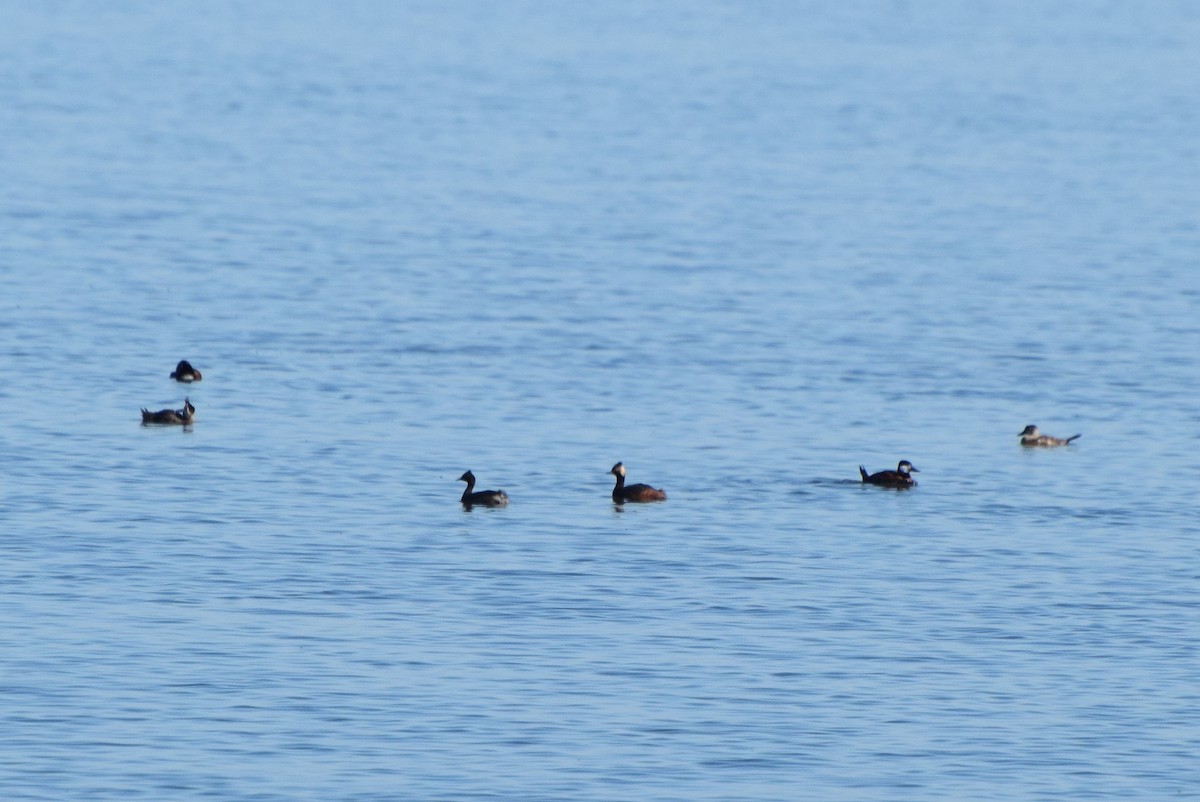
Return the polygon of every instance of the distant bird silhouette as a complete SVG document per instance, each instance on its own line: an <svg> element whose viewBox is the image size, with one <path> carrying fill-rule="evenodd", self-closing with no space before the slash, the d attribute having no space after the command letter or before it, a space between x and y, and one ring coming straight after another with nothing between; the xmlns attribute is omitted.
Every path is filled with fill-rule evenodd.
<svg viewBox="0 0 1200 802"><path fill-rule="evenodd" d="M615 503L636 502L646 502L661 501L666 499L666 493L661 489L657 489L645 484L639 484L625 485L626 470L622 463L618 462L610 471L616 478L616 483L612 493L612 498Z"/></svg>
<svg viewBox="0 0 1200 802"><path fill-rule="evenodd" d="M476 505L496 507L506 506L510 501L504 490L488 490L472 492L477 479L469 469L459 477L458 481L463 481L468 484L461 497L461 503L465 506L470 507Z"/></svg>
<svg viewBox="0 0 1200 802"><path fill-rule="evenodd" d="M175 370L168 377L180 382L189 383L199 381L203 378L200 371L196 369L186 360L181 360L177 365Z"/></svg>
<svg viewBox="0 0 1200 802"><path fill-rule="evenodd" d="M1065 446L1082 436L1079 433L1067 438L1059 438L1048 435L1041 434L1037 426L1032 424L1027 426L1019 435L1021 445L1027 447L1048 447Z"/></svg>
<svg viewBox="0 0 1200 802"><path fill-rule="evenodd" d="M916 483L910 472L921 472L906 460L900 460L896 470L885 470L869 475L863 466L859 466L862 482L876 485L900 488L914 486Z"/></svg>
<svg viewBox="0 0 1200 802"><path fill-rule="evenodd" d="M195 407L191 404L189 399L185 397L184 407L178 410L166 409L154 412L141 408L142 425L152 424L171 425L188 425L192 423L195 415Z"/></svg>

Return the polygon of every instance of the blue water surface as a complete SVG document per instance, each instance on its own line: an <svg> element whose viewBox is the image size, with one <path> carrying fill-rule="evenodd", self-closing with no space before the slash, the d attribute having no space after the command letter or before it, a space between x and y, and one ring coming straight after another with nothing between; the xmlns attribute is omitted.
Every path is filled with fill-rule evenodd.
<svg viewBox="0 0 1200 802"><path fill-rule="evenodd" d="M681 3L186 2L7 4L0 29L0 798L7 800L1003 800L1200 799L1200 506L1196 497L1200 332L1200 9L1190 3ZM513 498L508 509L461 509L456 478L466 469ZM668 492L665 504L613 506L610 466ZM860 485L857 468L890 469L902 458L919 466L918 487L900 492ZM138 409L178 408L186 395L199 411L193 427L140 427ZM1022 450L1015 435L1027 424L1080 440L1064 450ZM167 379L181 357L204 371L197 385Z"/></svg>

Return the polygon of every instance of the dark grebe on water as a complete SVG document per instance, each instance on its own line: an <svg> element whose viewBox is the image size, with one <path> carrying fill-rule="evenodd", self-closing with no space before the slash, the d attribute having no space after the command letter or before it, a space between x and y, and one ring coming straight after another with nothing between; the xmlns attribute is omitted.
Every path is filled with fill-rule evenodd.
<svg viewBox="0 0 1200 802"><path fill-rule="evenodd" d="M613 501L617 503L634 502L648 502L666 500L666 493L661 489L657 489L645 484L625 485L626 469L620 462L613 466L609 472L616 477L616 483L612 495Z"/></svg>
<svg viewBox="0 0 1200 802"><path fill-rule="evenodd" d="M177 365L175 370L168 377L180 382L189 383L202 380L202 376L201 372L193 367L187 360L181 360Z"/></svg>
<svg viewBox="0 0 1200 802"><path fill-rule="evenodd" d="M195 413L195 407L190 403L189 399L185 397L184 407L179 410L166 409L152 412L144 408L141 409L142 419L142 424L183 425L192 424Z"/></svg>
<svg viewBox="0 0 1200 802"><path fill-rule="evenodd" d="M921 472L906 460L900 460L896 470L885 470L872 474L868 474L864 467L860 465L861 482L890 487L910 487L916 484L915 480L911 477L911 472Z"/></svg>
<svg viewBox="0 0 1200 802"><path fill-rule="evenodd" d="M473 492L476 481L474 474L469 470L459 477L458 481L463 481L468 484L461 497L461 503L465 506L470 507L474 505L497 507L506 506L510 500L504 490L488 490Z"/></svg>
<svg viewBox="0 0 1200 802"><path fill-rule="evenodd" d="M1020 445L1028 447L1045 447L1066 446L1082 435L1077 434L1067 438L1059 438L1041 434L1036 425L1029 425L1019 434L1020 440Z"/></svg>

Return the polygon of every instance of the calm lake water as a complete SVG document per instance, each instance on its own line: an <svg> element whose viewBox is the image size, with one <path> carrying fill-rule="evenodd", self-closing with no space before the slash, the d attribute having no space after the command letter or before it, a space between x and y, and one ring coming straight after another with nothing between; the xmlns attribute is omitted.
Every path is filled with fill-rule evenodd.
<svg viewBox="0 0 1200 802"><path fill-rule="evenodd" d="M290 4L146 2L5 4L0 44L0 796L6 800L1200 800L1200 406L1200 9L1194 3L786 3L304 2ZM608 470L617 461L670 496L665 504L613 506ZM513 499L508 509L463 511L456 479L466 468ZM858 467L888 469L907 457L921 470L917 488L899 493L858 484ZM138 408L180 407L186 394L198 410L194 427L140 427ZM1059 450L1021 450L1015 436L1027 423L1079 442ZM167 379L181 357L205 373L190 387Z"/></svg>

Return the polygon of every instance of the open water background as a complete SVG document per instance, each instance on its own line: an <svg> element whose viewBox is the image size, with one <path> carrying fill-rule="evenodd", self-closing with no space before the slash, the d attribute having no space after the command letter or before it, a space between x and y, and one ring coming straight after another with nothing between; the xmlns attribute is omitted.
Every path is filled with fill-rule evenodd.
<svg viewBox="0 0 1200 802"><path fill-rule="evenodd" d="M0 794L4 800L1127 800L1200 799L1200 464L1200 8L1191 2L813 3L165 2L3 4L0 8ZM621 459L635 481L667 488L667 503L614 509L608 468ZM506 510L461 510L457 477L466 468L513 498ZM922 470L912 492L859 486L856 467L890 468L906 457ZM199 411L191 428L140 428L138 408L178 407L187 393ZM1066 450L1026 452L1014 437L1026 423L1082 439ZM190 388L166 378L181 357L206 375Z"/></svg>

